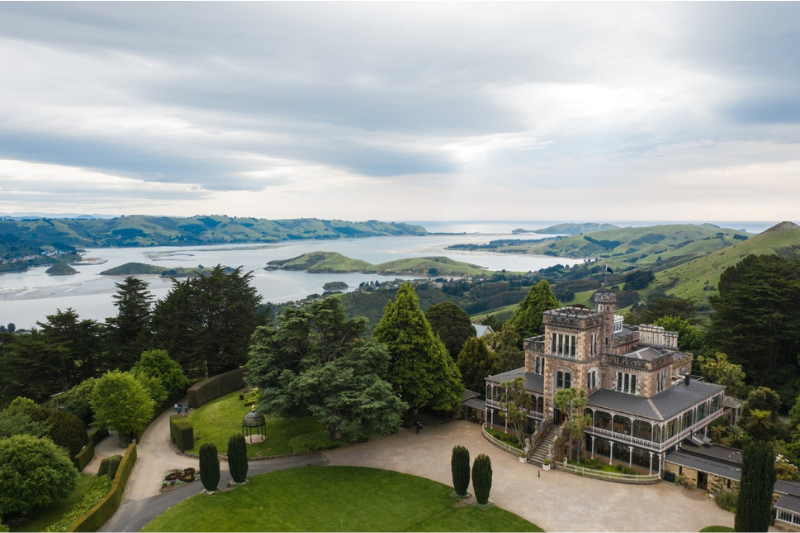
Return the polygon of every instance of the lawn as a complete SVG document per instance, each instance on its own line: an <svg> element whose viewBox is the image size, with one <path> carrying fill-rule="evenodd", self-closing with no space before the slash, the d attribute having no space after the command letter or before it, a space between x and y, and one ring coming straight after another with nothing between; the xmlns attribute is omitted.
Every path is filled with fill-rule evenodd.
<svg viewBox="0 0 800 533"><path fill-rule="evenodd" d="M220 453L226 453L229 437L233 434L241 433L243 416L251 409L240 400L237 392L217 399L192 411L188 417L194 429L195 447L189 452L198 453L200 446L205 443L214 443ZM306 417L295 420L289 420L276 417L268 417L266 427L267 439L263 442L248 444L248 459L294 453L289 441L296 436L325 430L324 426L311 417Z"/></svg>
<svg viewBox="0 0 800 533"><path fill-rule="evenodd" d="M77 485L76 489L72 491L68 497L54 502L48 506L31 512L29 516L13 524L9 525L11 531L28 532L41 531L59 520L72 509L73 505L88 491L95 477L91 475L81 473Z"/></svg>
<svg viewBox="0 0 800 533"><path fill-rule="evenodd" d="M451 487L419 477L384 470L353 467L307 467L253 476L247 485L212 495L200 494L173 507L148 524L142 531L543 531L535 525L507 511L494 507L482 510L453 498Z"/></svg>

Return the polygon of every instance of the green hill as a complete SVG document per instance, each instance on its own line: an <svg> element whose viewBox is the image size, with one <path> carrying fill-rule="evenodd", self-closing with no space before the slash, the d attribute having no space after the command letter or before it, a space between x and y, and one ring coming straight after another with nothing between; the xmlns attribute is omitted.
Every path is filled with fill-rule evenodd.
<svg viewBox="0 0 800 533"><path fill-rule="evenodd" d="M131 262L107 270L100 273L100 275L119 276L144 275L159 275L163 277L186 277L210 273L210 269L203 267L180 267L172 268L135 262Z"/></svg>
<svg viewBox="0 0 800 533"><path fill-rule="evenodd" d="M73 275L79 272L66 263L61 262L53 265L53 266L46 270L46 274L53 275Z"/></svg>
<svg viewBox="0 0 800 533"><path fill-rule="evenodd" d="M656 280L652 283L649 291L663 289L667 294L682 298L695 298L698 304L706 304L708 296L715 293L722 272L748 255L775 254L789 256L800 255L800 227L790 222L783 222L751 238L702 257L656 273Z"/></svg>
<svg viewBox="0 0 800 533"><path fill-rule="evenodd" d="M0 256L9 259L18 256L37 254L41 250L73 251L77 247L190 245L262 242L275 242L300 239L335 239L339 238L405 235L423 235L427 233L423 227L400 223L389 223L377 221L351 222L335 220L300 219L272 220L212 215L183 218L177 217L129 216L110 219L62 219L6 220L0 221Z"/></svg>
<svg viewBox="0 0 800 533"><path fill-rule="evenodd" d="M561 234L574 235L599 231L618 228L618 226L605 223L564 223L548 227L534 230L516 229L511 232L515 234L525 233L548 234Z"/></svg>
<svg viewBox="0 0 800 533"><path fill-rule="evenodd" d="M477 265L457 261L443 257L406 258L380 264L373 265L365 261L352 259L335 252L313 252L285 260L273 260L269 262L266 269L304 270L310 273L345 273L354 272L373 273L385 275L468 276L487 274L492 272Z"/></svg>

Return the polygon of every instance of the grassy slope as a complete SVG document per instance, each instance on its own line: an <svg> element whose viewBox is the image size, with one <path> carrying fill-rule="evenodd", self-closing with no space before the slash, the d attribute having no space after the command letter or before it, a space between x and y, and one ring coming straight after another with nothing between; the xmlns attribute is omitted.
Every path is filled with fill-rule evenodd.
<svg viewBox="0 0 800 533"><path fill-rule="evenodd" d="M565 223L533 230L528 230L518 229L512 232L517 233L557 234L568 234L573 235L583 233L587 233L617 228L615 225L604 223Z"/></svg>
<svg viewBox="0 0 800 533"><path fill-rule="evenodd" d="M511 513L495 507L483 510L464 504L450 496L452 489L445 485L415 476L377 469L332 466L328 467L308 467L253 476L248 484L211 496L200 494L175 506L148 524L142 531L542 531L538 527Z"/></svg>
<svg viewBox="0 0 800 533"><path fill-rule="evenodd" d="M10 526L10 531L30 532L41 531L59 520L72 509L73 505L78 502L81 498L90 488L96 476L81 473L78 482L76 489L72 491L68 497L57 501L46 507L32 512L29 517Z"/></svg>
<svg viewBox="0 0 800 533"><path fill-rule="evenodd" d="M488 274L492 272L477 265L457 261L444 257L409 258L374 265L362 260L352 259L335 252L311 252L288 260L280 261L270 261L270 265L289 270L305 270L311 273L337 273L360 272L388 275L428 275L429 271L434 268L438 271L437 276L458 276Z"/></svg>
<svg viewBox="0 0 800 533"><path fill-rule="evenodd" d="M215 444L220 453L226 453L229 438L233 434L240 434L242 430L242 418L251 409L240 400L237 392L222 397L196 409L190 413L189 420L194 427L195 447L191 452L198 453L201 445L210 442ZM324 426L311 417L305 417L297 420L286 420L278 418L267 419L266 432L268 437L264 442L248 444L248 458L263 457L294 453L288 441L296 436L324 430Z"/></svg>
<svg viewBox="0 0 800 533"><path fill-rule="evenodd" d="M748 255L774 254L778 251L789 249L800 249L800 228L791 228L778 231L768 231L724 249L711 254L660 272L656 272L656 281L651 285L651 289L659 285L672 283L677 279L677 286L666 291L668 294L683 298L695 298L698 303L706 303L708 294L715 294L703 290L707 281L709 286L717 287L720 276L725 269L735 264Z"/></svg>

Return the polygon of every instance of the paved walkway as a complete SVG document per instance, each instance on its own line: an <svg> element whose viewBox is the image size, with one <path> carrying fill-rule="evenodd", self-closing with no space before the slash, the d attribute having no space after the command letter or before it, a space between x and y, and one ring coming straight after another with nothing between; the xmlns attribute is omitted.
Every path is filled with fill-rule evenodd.
<svg viewBox="0 0 800 533"><path fill-rule="evenodd" d="M345 447L319 454L250 462L249 475L313 464L375 467L416 475L451 485L450 459L453 446L460 444L468 448L472 459L483 452L492 458L493 484L490 499L499 506L531 521L547 531L697 531L709 525L733 526L733 514L723 511L708 499L704 491L686 489L664 482L647 486L636 486L589 479L553 470L546 472L533 465L519 463L517 458L494 447L481 436L480 427L464 420L426 427L419 436L412 428L382 439ZM138 531L151 520L172 506L203 490L202 483L196 482L160 495L160 481L163 473L172 468L198 467L198 460L176 454L169 441L169 411L159 417L146 431L138 448L137 462L132 472L119 510L100 531ZM87 467L87 472L95 471L101 457L121 452L114 434L98 444L95 460ZM222 487L230 480L226 462L222 462Z"/></svg>

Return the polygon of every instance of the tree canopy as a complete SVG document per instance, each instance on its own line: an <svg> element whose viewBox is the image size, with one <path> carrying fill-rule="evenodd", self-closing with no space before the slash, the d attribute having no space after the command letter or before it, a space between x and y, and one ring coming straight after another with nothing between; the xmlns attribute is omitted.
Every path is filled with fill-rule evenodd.
<svg viewBox="0 0 800 533"><path fill-rule="evenodd" d="M438 335L444 344L452 358L456 360L464 345L468 339L476 337L476 331L468 314L453 302L445 301L432 306L424 313L434 333Z"/></svg>
<svg viewBox="0 0 800 533"><path fill-rule="evenodd" d="M168 398L177 394L188 385L188 380L181 367L177 362L172 360L166 350L147 350L142 353L138 362L134 365L133 369L146 375L160 380L166 391Z"/></svg>
<svg viewBox="0 0 800 533"><path fill-rule="evenodd" d="M506 372L524 366L525 362L525 356L524 352L519 346L521 340L519 335L513 325L509 323L504 323L500 329L496 330L492 333L486 334L482 339L490 350L499 356L501 363L500 372Z"/></svg>
<svg viewBox="0 0 800 533"><path fill-rule="evenodd" d="M398 291L395 300L386 304L383 317L373 332L373 337L387 346L390 356L389 379L394 389L414 410L427 405L437 411L452 411L460 407L463 391L460 374L456 365L441 340L435 336L424 314L420 309L417 296L413 286L409 283L404 283Z"/></svg>
<svg viewBox="0 0 800 533"><path fill-rule="evenodd" d="M403 412L408 406L397 397L386 378L389 366L389 353L377 341L365 339L366 321L363 317L348 318L339 298L326 298L312 303L301 309L288 308L278 319L277 327L259 327L254 334L246 376L247 383L259 387L258 412L286 417L310 413L326 427L332 439L368 437L390 433L401 426Z"/></svg>
<svg viewBox="0 0 800 533"><path fill-rule="evenodd" d="M118 371L110 371L97 379L92 395L91 405L95 413L95 419L98 427L119 431L122 442L127 437L132 437L145 428L153 416L155 403L143 385L131 374Z"/></svg>
<svg viewBox="0 0 800 533"><path fill-rule="evenodd" d="M773 490L776 477L774 452L770 444L762 441L755 441L745 446L743 452L739 494L737 502L735 520L735 530L742 532L766 532L770 527Z"/></svg>
<svg viewBox="0 0 800 533"><path fill-rule="evenodd" d="M532 287L514 312L509 322L513 325L516 331L522 339L540 334L543 330L543 315L544 311L557 308L559 303L554 294L549 283L545 280L541 280L538 284Z"/></svg>
<svg viewBox="0 0 800 533"><path fill-rule="evenodd" d="M483 340L475 337L467 340L458 356L456 363L461 374L464 385L467 389L480 393L485 389L485 377L500 373L502 366L502 362L499 355L489 350Z"/></svg>
<svg viewBox="0 0 800 533"><path fill-rule="evenodd" d="M106 319L107 332L106 337L107 351L104 363L105 368L112 369L128 370L135 364L148 342L147 338L152 314L152 295L149 291L147 283L133 276L127 276L122 283L116 283L117 291L113 296L114 304L118 310L117 316Z"/></svg>

